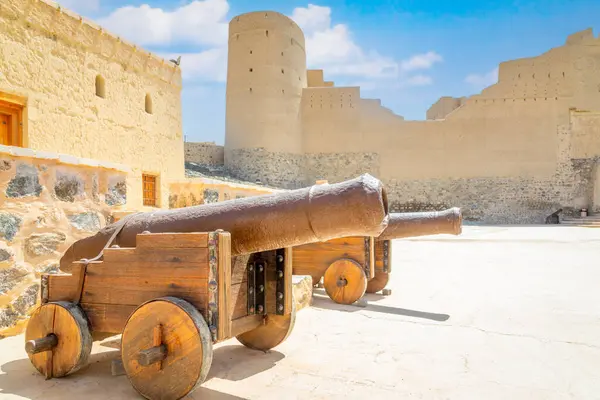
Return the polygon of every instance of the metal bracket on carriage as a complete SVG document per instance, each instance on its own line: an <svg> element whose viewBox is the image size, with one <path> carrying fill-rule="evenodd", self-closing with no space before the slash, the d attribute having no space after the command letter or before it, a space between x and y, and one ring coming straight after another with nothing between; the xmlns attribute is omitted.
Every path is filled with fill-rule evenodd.
<svg viewBox="0 0 600 400"><path fill-rule="evenodd" d="M390 242L389 240L385 240L384 242L383 240L383 272L388 274L389 270L389 248Z"/></svg>
<svg viewBox="0 0 600 400"><path fill-rule="evenodd" d="M248 265L247 271L248 275L248 289L247 293L248 303L248 315L266 315L265 291L266 289L266 262L259 253L254 259L254 261Z"/></svg>
<svg viewBox="0 0 600 400"><path fill-rule="evenodd" d="M371 276L370 255L371 250L370 246L372 238L367 236L364 240L365 256L365 260L364 269L367 279L369 279L374 278Z"/></svg>
<svg viewBox="0 0 600 400"><path fill-rule="evenodd" d="M285 249L278 249L276 252L276 315L283 315L285 308L285 276L284 272L285 268Z"/></svg>

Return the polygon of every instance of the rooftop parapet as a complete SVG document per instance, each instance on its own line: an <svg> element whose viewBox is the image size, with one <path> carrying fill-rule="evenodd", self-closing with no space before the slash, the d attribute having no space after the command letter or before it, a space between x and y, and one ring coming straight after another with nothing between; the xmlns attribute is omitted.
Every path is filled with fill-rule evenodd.
<svg viewBox="0 0 600 400"><path fill-rule="evenodd" d="M58 40L69 45L98 55L106 59L122 65L124 69L135 71L176 86L181 87L181 70L177 65L120 38L106 31L100 26L65 8L50 0L1 0L0 15L10 20L22 22L27 28L37 30L46 36L54 40Z"/></svg>

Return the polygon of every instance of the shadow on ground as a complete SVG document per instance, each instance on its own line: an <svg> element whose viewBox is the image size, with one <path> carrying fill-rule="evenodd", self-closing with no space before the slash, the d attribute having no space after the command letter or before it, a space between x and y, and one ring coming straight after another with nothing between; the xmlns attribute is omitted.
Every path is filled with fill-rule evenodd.
<svg viewBox="0 0 600 400"><path fill-rule="evenodd" d="M72 400L85 398L86 400L105 399L133 399L142 398L133 388L125 375L117 376L111 376L111 361L120 358L120 350L111 350L92 354L87 366L75 373L63 378L47 380L36 371L28 359L19 359L0 365L0 398L9 394L15 395L28 399L39 399L50 400L57 399ZM233 381L239 381L268 370L275 366L277 362L284 358L283 354L276 351L262 352L249 349L241 345L232 344L214 348L213 362L207 380L215 378ZM239 400L244 398L220 392L201 386L192 393L189 398L195 399L226 400ZM120 340L116 338L102 343L103 347L118 349ZM95 387L97 395L90 396L90 386Z"/></svg>
<svg viewBox="0 0 600 400"><path fill-rule="evenodd" d="M425 319L441 322L447 321L450 317L448 314L442 314L426 312L374 304L373 302L381 299L384 296L373 294L366 294L363 299L367 301L367 307L362 307L358 305L345 305L336 303L327 296L324 291L317 289L313 289L313 299L311 307L348 312L353 312L365 310L382 313Z"/></svg>

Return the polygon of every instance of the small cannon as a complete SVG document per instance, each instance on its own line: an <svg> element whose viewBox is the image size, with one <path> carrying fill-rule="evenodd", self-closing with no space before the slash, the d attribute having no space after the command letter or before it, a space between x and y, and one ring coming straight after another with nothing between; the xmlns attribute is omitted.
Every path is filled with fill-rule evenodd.
<svg viewBox="0 0 600 400"><path fill-rule="evenodd" d="M315 286L323 277L323 285L328 296L339 304L353 304L366 293L375 293L384 289L388 282L392 266L392 239L439 234L448 234L459 235L462 231L462 216L459 208L452 208L443 211L435 212L391 213L386 229L378 236L356 236L337 238L323 242L311 243L295 247L293 253L293 275L311 275Z"/></svg>
<svg viewBox="0 0 600 400"><path fill-rule="evenodd" d="M287 192L179 209L133 214L103 229L95 235L75 242L61 258L61 269L71 274L43 275L41 279L41 305L32 314L26 330L26 351L34 367L47 378L59 378L75 372L87 363L93 340L121 333L121 353L123 368L135 390L148 399L179 399L189 394L205 380L212 362L212 345L234 337L248 348L266 351L282 343L292 331L295 319L292 285L292 246L327 240L342 236L382 234L388 220L386 194L380 182L368 174L355 179L328 186L316 186Z"/></svg>

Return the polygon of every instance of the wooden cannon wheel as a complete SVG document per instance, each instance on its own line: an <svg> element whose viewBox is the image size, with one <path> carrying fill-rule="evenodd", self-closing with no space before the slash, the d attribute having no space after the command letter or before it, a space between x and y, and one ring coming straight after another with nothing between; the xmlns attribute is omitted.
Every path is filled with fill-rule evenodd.
<svg viewBox="0 0 600 400"><path fill-rule="evenodd" d="M256 350L265 351L269 350L277 346L287 339L291 333L294 327L296 318L296 306L294 297L292 293L292 306L291 313L287 315L278 315L268 314L265 318L265 324L255 329L236 336L237 340L246 347Z"/></svg>
<svg viewBox="0 0 600 400"><path fill-rule="evenodd" d="M174 297L163 297L142 304L130 315L122 334L121 348L123 365L127 376L135 390L148 399L175 400L183 398L204 382L211 366L213 354L211 333L201 313L188 302Z"/></svg>
<svg viewBox="0 0 600 400"><path fill-rule="evenodd" d="M86 316L79 306L72 303L62 301L44 304L37 308L31 316L26 328L25 337L26 342L25 347L29 358L36 369L48 379L63 377L76 371L86 365L92 346L92 338Z"/></svg>
<svg viewBox="0 0 600 400"><path fill-rule="evenodd" d="M377 293L385 288L389 281L389 273L381 271L376 271L374 278L368 281L366 292L369 293Z"/></svg>
<svg viewBox="0 0 600 400"><path fill-rule="evenodd" d="M367 282L366 275L361 265L356 261L349 259L339 259L332 263L328 268L325 273L323 281L324 287L329 297L337 303L344 304L352 304L361 298L365 293L367 286Z"/></svg>

